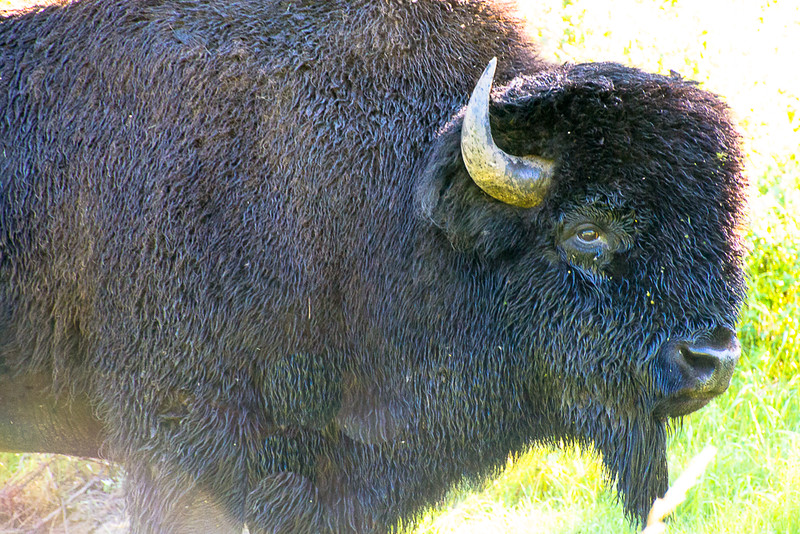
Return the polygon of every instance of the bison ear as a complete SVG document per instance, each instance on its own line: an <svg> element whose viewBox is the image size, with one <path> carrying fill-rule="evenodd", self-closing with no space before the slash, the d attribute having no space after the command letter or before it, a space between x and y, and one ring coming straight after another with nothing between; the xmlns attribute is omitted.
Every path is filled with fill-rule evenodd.
<svg viewBox="0 0 800 534"><path fill-rule="evenodd" d="M462 117L457 117L439 135L429 153L426 164L417 183L415 195L417 212L423 218L442 231L456 250L475 253L484 259L495 259L515 254L521 247L525 239L525 225L519 209L494 199L475 184L464 164L461 149L461 131Z"/></svg>

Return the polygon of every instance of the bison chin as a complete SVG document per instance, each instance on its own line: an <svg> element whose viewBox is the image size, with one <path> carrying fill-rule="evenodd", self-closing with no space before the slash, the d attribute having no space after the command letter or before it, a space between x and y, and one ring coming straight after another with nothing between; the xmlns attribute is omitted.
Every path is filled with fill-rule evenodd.
<svg viewBox="0 0 800 534"><path fill-rule="evenodd" d="M643 524L655 499L663 496L668 488L668 470L666 452L667 424L648 416L629 418L621 418L602 408L588 417L585 412L580 415L583 424L581 435L589 438L593 448L600 453L610 479L616 482L618 496L622 502L627 516L633 521L640 520Z"/></svg>

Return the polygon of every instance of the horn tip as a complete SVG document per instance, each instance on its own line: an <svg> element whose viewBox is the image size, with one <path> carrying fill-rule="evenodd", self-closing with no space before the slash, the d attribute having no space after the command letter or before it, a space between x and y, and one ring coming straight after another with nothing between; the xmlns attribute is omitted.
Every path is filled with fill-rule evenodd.
<svg viewBox="0 0 800 534"><path fill-rule="evenodd" d="M484 74L489 73L493 78L497 63L497 58L495 55L489 62L486 68L485 69Z"/></svg>

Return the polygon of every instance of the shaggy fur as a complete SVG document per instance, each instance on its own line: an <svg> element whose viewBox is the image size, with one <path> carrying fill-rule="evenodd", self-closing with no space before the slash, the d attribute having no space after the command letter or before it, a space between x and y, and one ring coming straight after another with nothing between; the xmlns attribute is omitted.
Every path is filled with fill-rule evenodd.
<svg viewBox="0 0 800 534"><path fill-rule="evenodd" d="M600 450L630 514L640 517L667 486L665 399L679 387L661 355L669 339L697 340L733 328L744 293L740 236L745 190L736 135L719 100L680 78L656 76L610 63L553 67L540 62L504 8L491 2L454 0L208 0L85 0L0 21L0 302L3 308L3 360L19 373L51 373L55 392L87 392L105 428L105 445L129 470L127 494L133 532L240 531L244 522L252 532L382 532L438 499L462 477L484 477L534 442L579 441ZM460 112L485 64L495 55L500 59L492 121L497 143L510 153L542 155L556 160L555 184L542 205L528 210L501 204L474 186L460 159ZM612 253L584 254L567 247L568 230L586 219L606 229L615 241Z"/></svg>

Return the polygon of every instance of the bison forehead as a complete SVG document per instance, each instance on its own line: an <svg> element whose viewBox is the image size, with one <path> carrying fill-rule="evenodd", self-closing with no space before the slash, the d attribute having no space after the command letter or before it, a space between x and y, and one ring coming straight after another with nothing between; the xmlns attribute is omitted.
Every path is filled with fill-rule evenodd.
<svg viewBox="0 0 800 534"><path fill-rule="evenodd" d="M498 145L505 144L510 150L542 154L595 170L592 179L614 179L620 172L645 171L662 175L668 184L670 175L692 174L688 167L704 162L709 168L739 162L738 138L730 123L726 106L714 95L702 90L693 82L679 78L650 74L612 63L563 66L532 76L518 77L496 95L496 104L493 110ZM684 180L684 176L675 176L674 181Z"/></svg>

